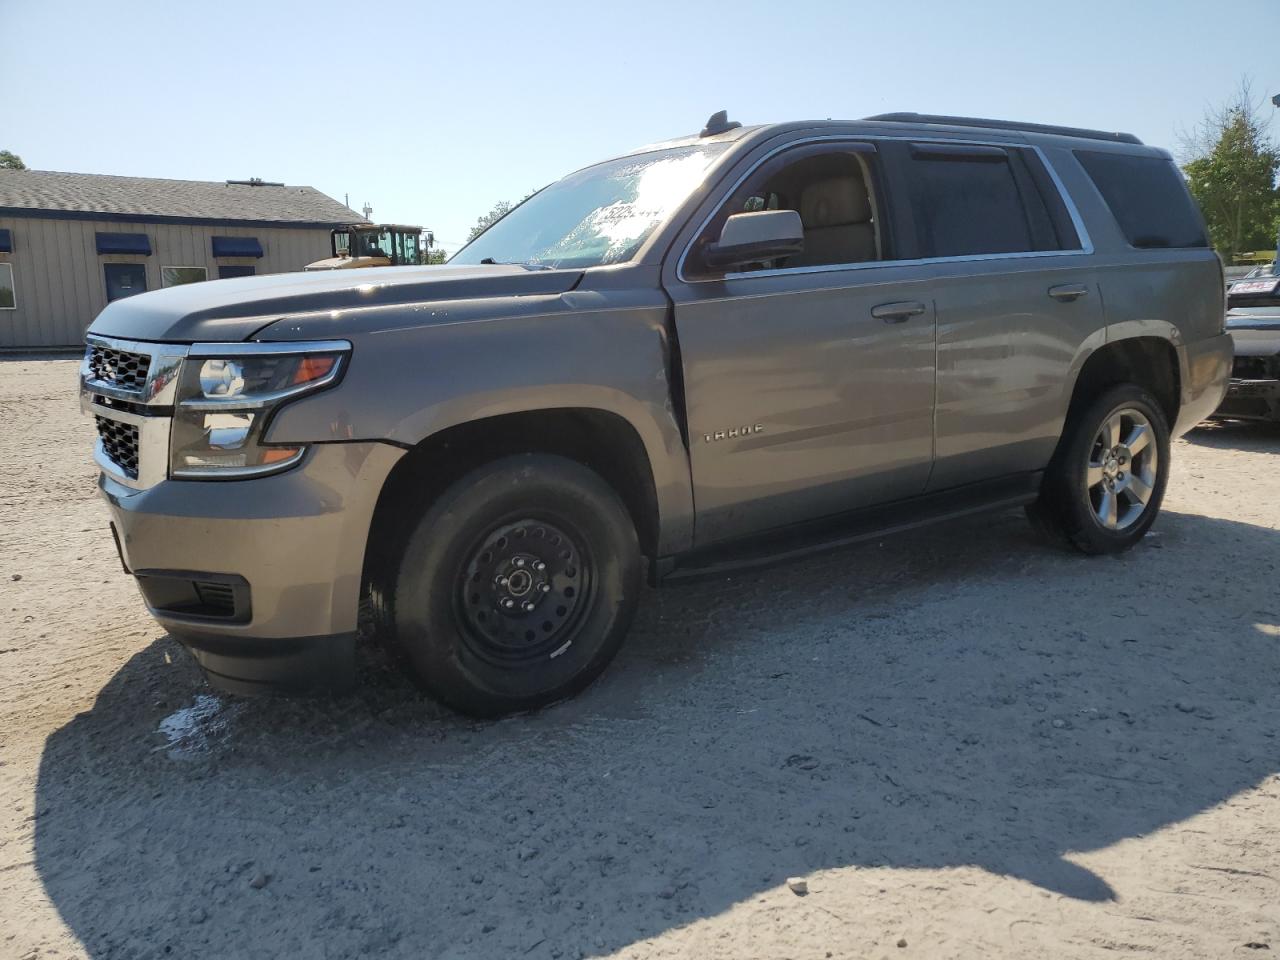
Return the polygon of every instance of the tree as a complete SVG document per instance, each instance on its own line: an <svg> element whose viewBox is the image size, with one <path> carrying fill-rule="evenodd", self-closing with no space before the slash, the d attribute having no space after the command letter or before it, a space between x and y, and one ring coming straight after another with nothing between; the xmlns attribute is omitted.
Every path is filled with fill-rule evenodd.
<svg viewBox="0 0 1280 960"><path fill-rule="evenodd" d="M1274 248L1280 223L1280 191L1275 184L1280 167L1280 147L1266 132L1267 123L1246 77L1229 103L1210 110L1192 134L1183 137L1184 168L1190 188L1205 215L1212 243L1228 264L1241 252Z"/></svg>
<svg viewBox="0 0 1280 960"><path fill-rule="evenodd" d="M471 229L467 238L468 243L474 239L507 214L512 208L511 202L503 200L496 203L490 211L478 218L476 224Z"/></svg>
<svg viewBox="0 0 1280 960"><path fill-rule="evenodd" d="M24 170L28 168L19 156L7 150L0 150L0 169L9 169Z"/></svg>

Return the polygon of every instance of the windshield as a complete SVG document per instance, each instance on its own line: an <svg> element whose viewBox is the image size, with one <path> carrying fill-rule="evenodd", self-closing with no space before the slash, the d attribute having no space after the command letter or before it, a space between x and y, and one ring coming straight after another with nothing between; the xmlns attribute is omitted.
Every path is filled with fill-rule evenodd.
<svg viewBox="0 0 1280 960"><path fill-rule="evenodd" d="M506 215L453 257L451 264L518 263L557 268L574 268L619 263L630 259L658 225L668 219L703 179L707 169L728 144L716 143L671 149L613 160L579 171L543 189Z"/></svg>

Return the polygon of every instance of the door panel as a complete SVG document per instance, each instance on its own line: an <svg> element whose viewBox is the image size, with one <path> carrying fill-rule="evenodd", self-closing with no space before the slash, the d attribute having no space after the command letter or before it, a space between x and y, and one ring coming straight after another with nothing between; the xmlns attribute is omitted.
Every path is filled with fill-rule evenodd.
<svg viewBox="0 0 1280 960"><path fill-rule="evenodd" d="M1044 469L1054 450L1065 418L1067 374L1084 341L1103 326L1098 284L1086 257L1061 255L968 262L936 281L937 364L936 464L928 487L931 491L1017 472ZM1062 287L1084 288L1084 294L1064 297Z"/></svg>
<svg viewBox="0 0 1280 960"><path fill-rule="evenodd" d="M685 384L696 513L696 541L701 545L918 494L924 490L932 463L935 329L931 288L915 267L887 265L853 269L729 278L671 285Z"/></svg>

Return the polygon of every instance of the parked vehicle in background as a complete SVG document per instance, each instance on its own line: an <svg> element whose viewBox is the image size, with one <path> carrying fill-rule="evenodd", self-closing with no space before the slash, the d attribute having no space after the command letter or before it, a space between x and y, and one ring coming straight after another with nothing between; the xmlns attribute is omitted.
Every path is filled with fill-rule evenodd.
<svg viewBox="0 0 1280 960"><path fill-rule="evenodd" d="M319 270L352 269L367 267L419 265L423 262L420 246L422 227L385 224L381 225L361 223L331 231L331 257L308 264L304 269L310 271Z"/></svg>
<svg viewBox="0 0 1280 960"><path fill-rule="evenodd" d="M1244 277L1229 285L1226 327L1233 339L1235 355L1231 378L1225 399L1214 415L1220 418L1280 421L1280 275L1276 262L1254 268Z"/></svg>
<svg viewBox="0 0 1280 960"><path fill-rule="evenodd" d="M890 114L854 122L799 122L745 128L716 114L701 132L579 170L527 199L441 267L313 274L174 288L112 303L92 325L82 373L82 401L100 431L95 452L123 559L158 621L191 649L213 683L232 689L293 688L348 677L361 603L429 692L464 712L486 716L537 706L579 691L605 668L623 640L645 575L655 582L984 509L1023 504L1039 528L1091 555L1125 551L1141 539L1157 516L1169 472L1170 442L1219 406L1230 370L1221 263L1208 246L1203 223L1170 156L1125 134L976 119Z"/></svg>

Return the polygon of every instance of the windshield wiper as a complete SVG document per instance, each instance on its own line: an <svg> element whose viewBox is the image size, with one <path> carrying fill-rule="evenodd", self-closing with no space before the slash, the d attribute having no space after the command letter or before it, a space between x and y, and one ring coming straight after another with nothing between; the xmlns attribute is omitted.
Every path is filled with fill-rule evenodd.
<svg viewBox="0 0 1280 960"><path fill-rule="evenodd" d="M491 257L486 257L479 261L479 265L516 265L521 266L529 270L553 270L557 268L550 265L532 262L500 262Z"/></svg>

